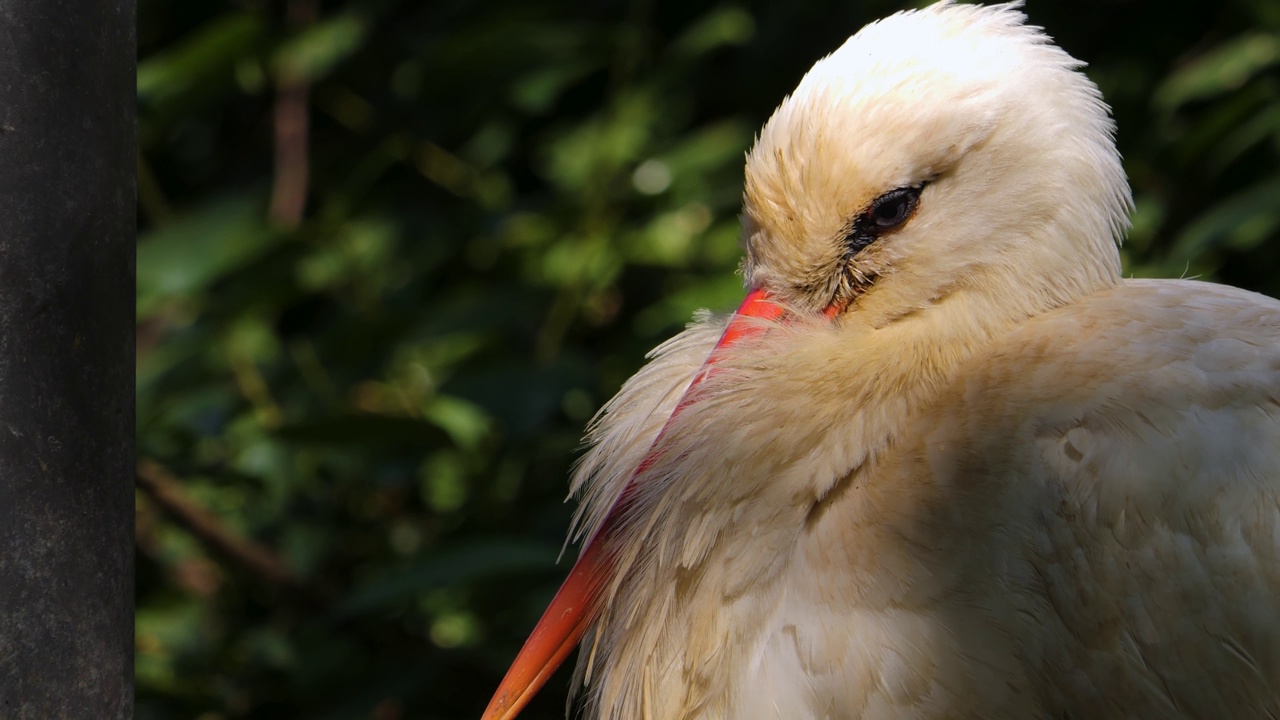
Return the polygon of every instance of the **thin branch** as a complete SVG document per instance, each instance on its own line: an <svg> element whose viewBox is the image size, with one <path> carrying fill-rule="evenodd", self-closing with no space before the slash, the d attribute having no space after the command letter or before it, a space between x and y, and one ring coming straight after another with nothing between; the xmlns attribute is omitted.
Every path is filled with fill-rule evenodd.
<svg viewBox="0 0 1280 720"><path fill-rule="evenodd" d="M287 228L299 226L304 213L309 181L309 107L309 87L306 78L285 66L277 74L277 91L274 112L274 153L275 171L269 215L277 223ZM290 29L296 31L314 23L318 17L317 0L289 0L286 12L286 23Z"/></svg>
<svg viewBox="0 0 1280 720"><path fill-rule="evenodd" d="M189 496L178 479L158 462L148 459L138 461L136 472L137 484L155 503L210 549L227 558L273 585L296 589L301 587L303 583L274 551L239 535L227 527L219 518L202 507Z"/></svg>

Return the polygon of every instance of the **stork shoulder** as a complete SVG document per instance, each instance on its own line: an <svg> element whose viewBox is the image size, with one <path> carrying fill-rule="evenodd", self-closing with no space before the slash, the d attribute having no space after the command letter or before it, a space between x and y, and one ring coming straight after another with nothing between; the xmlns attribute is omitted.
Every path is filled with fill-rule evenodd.
<svg viewBox="0 0 1280 720"><path fill-rule="evenodd" d="M1060 704L1102 718L1104 697L1130 697L1135 708L1169 717L1262 717L1280 710L1280 501L1280 302L1233 288L1188 281L1132 281L1031 320L996 343L962 370L952 395L938 405L955 411L924 434L933 449L934 476L962 486L976 486L998 519L1009 554L994 562L1020 569L1024 610L1060 632L1038 632L1039 643L1024 649L1029 660L1040 666Z"/></svg>

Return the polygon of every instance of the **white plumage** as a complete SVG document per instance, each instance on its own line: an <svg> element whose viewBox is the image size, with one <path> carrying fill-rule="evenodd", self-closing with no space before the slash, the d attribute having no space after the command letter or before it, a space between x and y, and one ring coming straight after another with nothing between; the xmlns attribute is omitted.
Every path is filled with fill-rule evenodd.
<svg viewBox="0 0 1280 720"><path fill-rule="evenodd" d="M1105 104L1074 62L1011 7L941 4L870 24L812 70L767 123L748 159L744 205L747 285L782 315L772 320L739 310L746 337L716 345L728 320L704 318L664 346L606 407L590 435L594 445L573 483L583 499L579 530L602 550L581 562L604 578L578 611L590 623L578 669L590 716L609 719L756 718L1075 718L1275 718L1280 715L1280 303L1257 294L1194 281L1122 281L1117 249L1130 201ZM511 689L499 693L486 718L509 717ZM889 215L904 196L917 197L903 221ZM715 367L684 394L714 347Z"/></svg>

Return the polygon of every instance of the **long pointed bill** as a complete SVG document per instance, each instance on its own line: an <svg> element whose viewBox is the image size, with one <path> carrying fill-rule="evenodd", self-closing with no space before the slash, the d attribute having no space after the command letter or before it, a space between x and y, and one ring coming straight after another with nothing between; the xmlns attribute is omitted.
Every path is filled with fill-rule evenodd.
<svg viewBox="0 0 1280 720"><path fill-rule="evenodd" d="M760 320L777 320L787 313L763 290L753 290L747 294L704 365L687 389L664 427L597 533L590 540L504 678L484 714L482 720L510 720L520 712L579 642L598 614L601 591L612 575L613 560L605 552L606 540L633 492L636 480L657 458L656 448L672 421L690 401L693 390L710 371L721 350L762 331Z"/></svg>

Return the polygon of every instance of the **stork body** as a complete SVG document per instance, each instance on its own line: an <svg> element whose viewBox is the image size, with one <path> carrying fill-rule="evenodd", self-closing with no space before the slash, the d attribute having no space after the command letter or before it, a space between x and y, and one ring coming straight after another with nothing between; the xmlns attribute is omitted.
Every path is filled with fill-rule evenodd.
<svg viewBox="0 0 1280 720"><path fill-rule="evenodd" d="M697 483L679 470L636 511L624 578L582 655L594 664L587 690L600 718L1270 718L1280 706L1280 303L1243 291L1190 281L1128 281L1037 316L932 370L933 382L911 375L919 366L877 367L867 377L824 359L878 355L876 347L846 347L838 329L776 328L759 348L741 348L699 402L682 411L665 440L673 465L701 465ZM657 372L639 374L610 407L616 423L646 422L627 415L678 397L684 386ZM697 368L720 332L714 325L694 327L652 366ZM806 347L780 368L775 342ZM714 417L755 418L727 433ZM614 454L601 445L591 460Z"/></svg>
<svg viewBox="0 0 1280 720"><path fill-rule="evenodd" d="M1117 247L1130 201L1105 105L1076 63L1009 7L941 4L871 24L812 70L766 125L748 159L744 203L748 300L732 319L703 318L665 346L610 402L590 433L594 445L575 479L587 549L485 716L509 718L585 630L578 671L590 716L605 720L985 718L1273 718L1280 716L1280 303L1255 294L1193 281L1122 281Z"/></svg>

